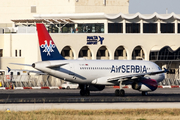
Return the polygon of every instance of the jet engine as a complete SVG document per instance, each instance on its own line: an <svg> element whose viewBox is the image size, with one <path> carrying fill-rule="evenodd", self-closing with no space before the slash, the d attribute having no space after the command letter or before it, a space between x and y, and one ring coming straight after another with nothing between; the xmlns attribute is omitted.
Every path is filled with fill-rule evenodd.
<svg viewBox="0 0 180 120"><path fill-rule="evenodd" d="M134 90L145 91L153 91L157 89L158 85L157 81L153 79L145 79L135 82L132 83L132 87Z"/></svg>

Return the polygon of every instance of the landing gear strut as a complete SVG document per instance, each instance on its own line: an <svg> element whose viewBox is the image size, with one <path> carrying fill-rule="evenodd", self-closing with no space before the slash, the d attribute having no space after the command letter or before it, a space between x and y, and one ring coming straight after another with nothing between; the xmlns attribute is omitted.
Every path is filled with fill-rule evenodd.
<svg viewBox="0 0 180 120"><path fill-rule="evenodd" d="M122 88L122 80L121 82L120 80L119 85L120 88L115 90L115 96L125 96L125 92Z"/></svg>
<svg viewBox="0 0 180 120"><path fill-rule="evenodd" d="M79 85L79 87L81 90L80 91L80 95L83 96L89 96L90 94L90 92L87 86L88 85Z"/></svg>

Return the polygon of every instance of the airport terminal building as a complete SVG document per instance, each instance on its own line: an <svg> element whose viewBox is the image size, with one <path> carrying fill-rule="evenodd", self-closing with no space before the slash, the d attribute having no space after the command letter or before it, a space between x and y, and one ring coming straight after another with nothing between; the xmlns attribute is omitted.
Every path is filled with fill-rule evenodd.
<svg viewBox="0 0 180 120"><path fill-rule="evenodd" d="M67 59L74 59L83 58L88 59L125 60L148 60L157 63L162 68L169 68L170 72L166 76L167 78L179 80L180 78L180 41L180 15L174 13L168 14L160 14L156 13L150 14L143 14L139 13L133 14L129 14L128 10L129 8L129 0L53 0L49 1L39 0L20 0L16 1L8 0L1 0L3 4L0 5L0 17L1 15L0 24L0 69L6 69L6 65L16 69L30 69L30 68L21 66L9 65L9 63L16 63L31 64L37 61L41 61L36 30L36 23L44 23L56 44L57 47L62 55Z"/></svg>

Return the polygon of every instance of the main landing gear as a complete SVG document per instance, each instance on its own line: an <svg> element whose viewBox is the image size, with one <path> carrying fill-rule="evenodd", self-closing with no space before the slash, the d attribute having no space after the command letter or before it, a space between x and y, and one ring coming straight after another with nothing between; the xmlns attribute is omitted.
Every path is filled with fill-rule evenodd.
<svg viewBox="0 0 180 120"><path fill-rule="evenodd" d="M125 91L122 89L116 89L115 92L115 96L125 96Z"/></svg>
<svg viewBox="0 0 180 120"><path fill-rule="evenodd" d="M115 90L115 96L125 96L125 92L122 88L122 80L121 82L120 80L119 85L120 88Z"/></svg>
<svg viewBox="0 0 180 120"><path fill-rule="evenodd" d="M80 91L80 95L83 96L89 96L90 94L90 92L87 86L88 85L79 85L79 87L81 90Z"/></svg>

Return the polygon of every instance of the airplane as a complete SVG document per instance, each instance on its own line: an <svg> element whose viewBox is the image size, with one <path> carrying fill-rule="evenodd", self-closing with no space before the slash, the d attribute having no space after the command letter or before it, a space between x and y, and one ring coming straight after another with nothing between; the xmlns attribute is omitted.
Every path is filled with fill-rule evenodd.
<svg viewBox="0 0 180 120"><path fill-rule="evenodd" d="M68 60L63 57L59 52L54 42L48 32L45 26L41 23L36 23L38 37L41 56L42 61L36 62L32 64L32 67L39 71L63 80L79 84L80 92L80 96L89 96L91 91L99 91L103 90L107 86L119 86L119 89L115 89L115 96L125 96L125 92L122 85L131 85L133 89L142 92L142 96L147 96L149 92L156 90L159 82L163 81L165 77L164 73L167 72L167 69L161 70L159 66L153 62L142 60L90 60L84 59Z"/></svg>

